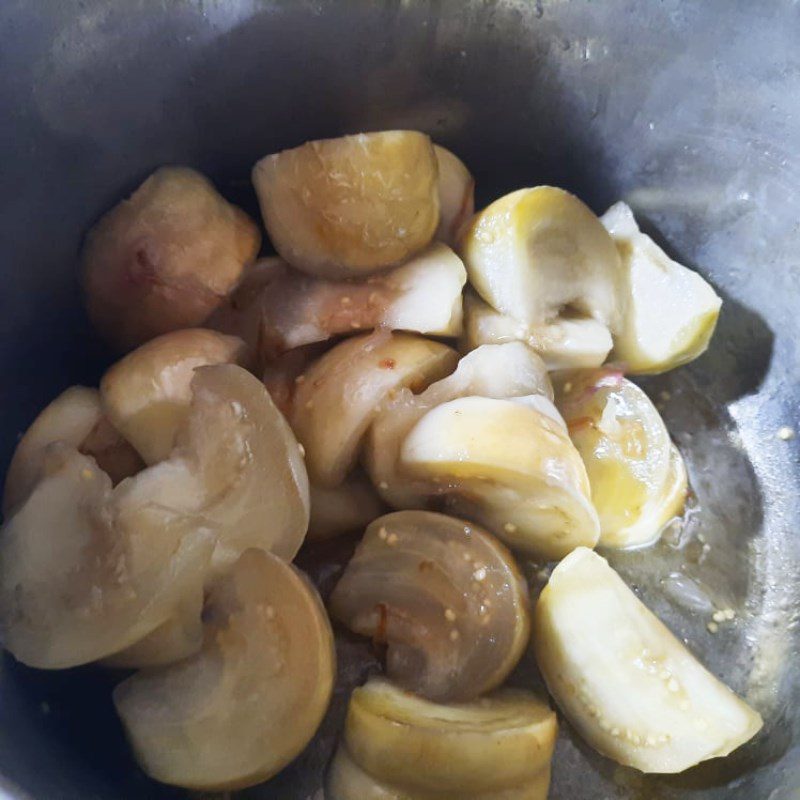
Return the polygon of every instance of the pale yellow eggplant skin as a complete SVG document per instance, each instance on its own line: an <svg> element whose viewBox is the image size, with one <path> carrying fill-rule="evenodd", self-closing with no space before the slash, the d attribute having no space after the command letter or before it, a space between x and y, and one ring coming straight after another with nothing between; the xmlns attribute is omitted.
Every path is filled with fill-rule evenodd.
<svg viewBox="0 0 800 800"><path fill-rule="evenodd" d="M371 679L366 685L354 691L348 709L343 740L349 759L362 772L383 784L401 791L400 797L417 798L439 797L458 798L487 798L545 797L554 745L558 728L555 715L546 703L530 693L519 690L501 690L469 703L442 705L425 700L405 691L382 679Z"/></svg>
<svg viewBox="0 0 800 800"><path fill-rule="evenodd" d="M594 749L619 763L649 773L678 773L705 760L726 755L751 739L762 728L761 716L702 666L686 647L649 611L601 556L585 548L578 548L555 568L535 607L533 639L537 660L550 692L569 722Z"/></svg>

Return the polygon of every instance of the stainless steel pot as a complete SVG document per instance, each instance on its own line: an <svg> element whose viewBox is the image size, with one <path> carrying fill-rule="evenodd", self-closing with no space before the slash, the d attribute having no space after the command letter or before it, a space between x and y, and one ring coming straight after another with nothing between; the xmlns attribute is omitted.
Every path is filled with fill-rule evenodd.
<svg viewBox="0 0 800 800"><path fill-rule="evenodd" d="M800 422L800 7L795 0L641 0L537 0L336 2L325 0L5 0L0 7L0 187L3 290L0 294L1 452L6 461L20 432L49 398L69 383L94 381L108 357L83 318L74 261L82 233L96 216L159 163L186 162L208 173L230 198L253 206L248 174L256 157L308 139L380 127L422 128L459 153L476 172L480 201L524 185L551 183L570 188L599 210L624 197L676 256L706 273L726 299L711 351L688 368L647 382L689 462L696 503L682 532L673 532L655 549L618 556L614 563L706 662L761 710L768 724L757 742L720 764L707 764L681 776L646 779L593 755L564 725L555 763L552 797L561 800L617 798L732 798L788 800L800 792L798 641L800 546L800 439L782 440L777 431ZM182 797L147 781L129 759L108 698L112 677L88 669L49 675L22 668L6 656L0 674L0 763L8 797L50 800ZM286 800L315 797L342 706L343 692L320 740L285 775L242 796ZM738 619L709 634L710 602L735 608ZM529 665L516 676L518 683L534 681ZM357 668L346 668L345 681L357 679Z"/></svg>

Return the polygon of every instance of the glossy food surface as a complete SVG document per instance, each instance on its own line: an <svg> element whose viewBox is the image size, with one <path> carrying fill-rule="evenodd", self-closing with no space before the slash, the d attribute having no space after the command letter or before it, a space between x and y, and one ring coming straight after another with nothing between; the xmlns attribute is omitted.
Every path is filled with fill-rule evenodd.
<svg viewBox="0 0 800 800"><path fill-rule="evenodd" d="M213 587L207 602L205 641L199 654L169 667L140 672L116 687L114 700L143 768L160 781L196 788L219 789L245 787L268 779L291 761L314 735L330 700L335 672L333 638L328 618L315 590L295 568L260 550L248 550Z"/></svg>
<svg viewBox="0 0 800 800"><path fill-rule="evenodd" d="M387 676L409 690L434 700L445 701L471 699L501 684L516 665L529 639L528 589L512 556L500 542L477 526L444 515L421 511L400 511L376 519L367 530L330 599L331 613L352 630L386 646Z"/></svg>
<svg viewBox="0 0 800 800"><path fill-rule="evenodd" d="M580 547L555 569L535 608L534 643L539 664L549 689L569 720L596 749L619 762L646 772L680 772L704 760L726 755L753 737L762 727L762 717L709 672L692 655L644 605L599 555Z"/></svg>
<svg viewBox="0 0 800 800"><path fill-rule="evenodd" d="M556 715L546 704L530 693L517 690L502 690L470 703L439 705L405 692L380 679L373 679L352 693L349 705L343 741L356 762L372 775L413 792L449 794L468 797L473 793L490 792L520 786L548 770L557 732Z"/></svg>
<svg viewBox="0 0 800 800"><path fill-rule="evenodd" d="M339 278L368 274L400 263L430 243L439 222L438 168L431 140L424 134L414 131L385 131L312 142L266 157L256 164L252 174L266 228L276 249L292 265L311 274Z"/></svg>
<svg viewBox="0 0 800 800"><path fill-rule="evenodd" d="M797 634L791 623L797 599L799 439L778 439L781 427L797 428L798 318L796 310L799 240L796 185L800 67L792 0L778 0L769 8L749 2L702 4L673 0L652 4L564 2L432 5L245 2L140 5L119 0L64 0L34 4L11 0L6 5L0 95L11 116L3 129L4 161L2 336L3 418L0 434L4 463L37 412L69 384L93 385L111 360L86 321L75 278L75 256L87 227L161 163L188 163L212 177L222 196L258 216L247 173L257 158L311 139L390 127L422 128L464 160L477 178L478 208L527 182L566 186L599 214L620 197L630 204L641 227L678 262L698 270L724 297L723 311L707 354L682 369L645 383L686 459L695 496L686 526L669 533L653 550L614 554L614 566L701 659L762 709L768 730L744 752L681 776L660 778L609 765L564 730L553 772L553 796L595 800L599 794L634 800L753 800L797 786ZM133 766L107 707L108 680L86 670L46 676L5 660L0 681L0 765L5 793L36 798L162 800L179 794L147 782ZM249 797L305 800L316 793L333 746L330 729L294 767ZM705 629L715 609L731 608L737 617L713 635ZM353 652L346 650L351 675L359 670Z"/></svg>

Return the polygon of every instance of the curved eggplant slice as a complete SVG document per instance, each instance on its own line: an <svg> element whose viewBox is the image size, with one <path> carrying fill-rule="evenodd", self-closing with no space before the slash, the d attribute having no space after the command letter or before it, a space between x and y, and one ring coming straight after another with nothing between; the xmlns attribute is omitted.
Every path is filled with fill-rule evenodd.
<svg viewBox="0 0 800 800"><path fill-rule="evenodd" d="M176 331L160 336L144 344L114 364L101 378L100 389L104 409L111 422L133 445L148 465L168 458L173 449L176 435L188 416L192 395L191 382L196 367L226 363L242 363L246 356L244 342L236 337L225 336L214 331L196 328Z"/></svg>
<svg viewBox="0 0 800 800"><path fill-rule="evenodd" d="M448 401L471 395L500 398L538 394L552 400L553 390L543 362L530 348L518 341L505 344L482 346L461 358L455 371L450 375L432 384L423 392L417 395L406 389L399 392L382 409L371 426L365 441L364 461L373 482L384 499L395 508L425 508L428 502L441 494L442 488L439 483L416 479L404 472L399 461L400 450L406 437L414 426L427 412Z"/></svg>
<svg viewBox="0 0 800 800"><path fill-rule="evenodd" d="M374 334L353 338L339 344L314 363L303 375L296 388L290 421L298 439L305 448L306 462L312 481L322 487L333 488L340 484L355 465L364 436L383 403L394 393L405 387L419 390L451 371L457 362L457 353L445 345L414 335L378 331Z"/></svg>
<svg viewBox="0 0 800 800"><path fill-rule="evenodd" d="M247 548L258 547L290 560L297 554L307 532L309 516L309 495L308 478L299 445L285 419L272 402L263 384L241 367L225 364L198 368L192 383L193 396L190 414L172 458L185 463L198 484L198 491L181 503L180 499L165 498L164 502L177 509L200 514L219 528L220 534L214 557L216 567L236 559Z"/></svg>
<svg viewBox="0 0 800 800"><path fill-rule="evenodd" d="M344 335L351 335L380 327L439 336L459 336L462 323L462 290L466 280L466 271L459 257L447 246L437 241L402 266L369 278L337 281L310 276L284 265L281 269L273 267L273 276L253 303L256 307L245 306L240 313L238 329L268 362L289 350ZM228 310L228 328L237 332L237 326L232 324L233 312Z"/></svg>
<svg viewBox="0 0 800 800"><path fill-rule="evenodd" d="M562 372L555 381L557 392L556 403L566 422L572 439L585 464L591 487L592 499L600 521L602 546L619 548L647 545L657 540L667 522L682 511L686 493L686 472L681 455L671 442L665 425L654 405L640 388L613 370Z"/></svg>
<svg viewBox="0 0 800 800"><path fill-rule="evenodd" d="M412 797L438 796L463 798L504 796L501 792L521 789L548 776L557 732L556 716L546 704L528 692L505 689L468 703L441 705L415 696L382 679L371 679L366 685L355 690L351 697L345 726L344 743L353 760L363 771L392 786L402 787Z"/></svg>
<svg viewBox="0 0 800 800"><path fill-rule="evenodd" d="M387 674L404 687L430 699L442 701L470 699L501 684L515 666L528 642L529 626L527 587L512 556L498 541L477 526L439 514L422 511L401 511L378 518L370 525L329 601L331 613L354 631L387 646Z"/></svg>
<svg viewBox="0 0 800 800"><path fill-rule="evenodd" d="M647 609L602 557L580 547L556 567L535 608L534 643L538 662L549 689L569 721L595 749L618 762L645 772L678 773L704 760L726 755L753 737L763 725L759 715L702 666L675 636Z"/></svg>
<svg viewBox="0 0 800 800"><path fill-rule="evenodd" d="M39 668L64 668L83 664L114 653L138 641L167 621L186 596L201 591L217 532L198 517L176 513L156 503L152 489L156 482L166 494L185 492L190 476L167 462L127 480L112 490L111 481L94 461L68 446L57 442L47 448L43 475L29 496L3 527L0 542L0 613L5 647L20 661Z"/></svg>
<svg viewBox="0 0 800 800"><path fill-rule="evenodd" d="M400 463L413 477L439 482L448 510L483 524L510 546L538 559L560 559L579 545L595 546L599 536L599 524L591 500L586 470L557 412L547 398L536 396L511 400L478 397L465 397L442 404L426 414L409 433L401 447Z"/></svg>
<svg viewBox="0 0 800 800"><path fill-rule="evenodd" d="M527 324L536 326L552 322L567 308L585 317L593 318L613 331L617 329L620 317L618 291L621 274L620 260L615 244L598 218L576 197L563 190L548 186L517 190L497 200L475 216L461 244L461 248L471 283L482 297L497 310Z"/></svg>
<svg viewBox="0 0 800 800"><path fill-rule="evenodd" d="M294 759L309 742L323 718L332 693L336 664L331 627L319 596L301 573L275 556L256 549L246 551L211 590L204 614L207 620L203 647L198 654L170 666L142 671L117 686L113 698L142 769L159 781L194 789L223 790L243 788L268 779Z"/></svg>
<svg viewBox="0 0 800 800"><path fill-rule="evenodd" d="M640 231L631 210L626 204L618 202L600 218L611 235L619 251L622 269L622 320L614 342L614 360L624 364L628 372L635 374L653 374L663 372L694 360L706 350L717 323L722 301L711 286L697 273L674 261L648 236Z"/></svg>

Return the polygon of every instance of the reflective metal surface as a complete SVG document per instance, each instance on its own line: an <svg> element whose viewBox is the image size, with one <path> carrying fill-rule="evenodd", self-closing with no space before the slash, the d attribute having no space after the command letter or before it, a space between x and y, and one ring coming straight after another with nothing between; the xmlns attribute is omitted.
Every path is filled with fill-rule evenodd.
<svg viewBox="0 0 800 800"><path fill-rule="evenodd" d="M800 792L798 692L798 576L800 569L800 439L781 440L781 426L800 428L800 7L796 2L575 0L323 2L251 0L5 0L0 7L0 183L2 420L0 454L7 462L18 433L53 394L72 382L93 382L107 357L83 318L76 282L75 258L81 235L98 214L160 163L188 163L208 173L229 198L256 208L247 175L257 156L313 138L379 127L420 127L460 154L476 173L480 201L528 184L553 183L575 191L599 211L623 197L676 257L700 269L725 297L721 322L711 351L688 368L646 383L688 459L696 501L683 530L671 532L657 548L615 557L614 564L697 653L763 713L767 728L755 743L721 764L708 764L677 777L645 778L593 755L563 725L551 795L558 800L721 798L788 800ZM115 677L87 669L58 674L35 673L4 659L0 673L0 771L12 785L8 796L50 800L183 797L144 779L127 754L108 696ZM319 740L286 774L241 796L285 800L315 798L347 693L343 689ZM359 680L363 648L344 642L343 685ZM736 618L711 635L706 627L715 606L735 608ZM525 685L536 681L529 662L515 678Z"/></svg>

